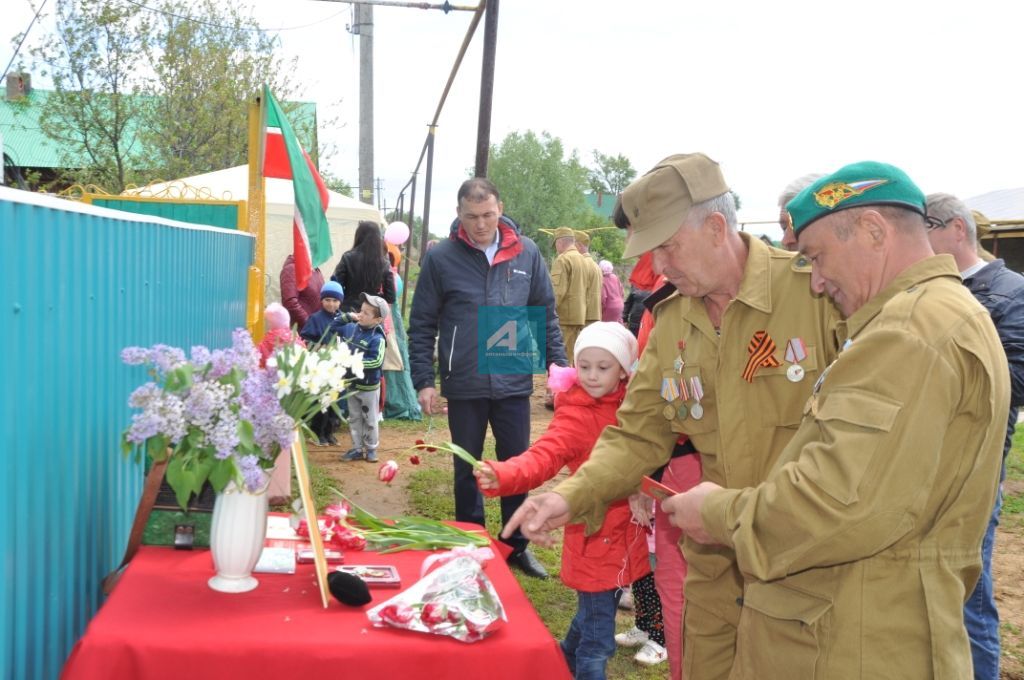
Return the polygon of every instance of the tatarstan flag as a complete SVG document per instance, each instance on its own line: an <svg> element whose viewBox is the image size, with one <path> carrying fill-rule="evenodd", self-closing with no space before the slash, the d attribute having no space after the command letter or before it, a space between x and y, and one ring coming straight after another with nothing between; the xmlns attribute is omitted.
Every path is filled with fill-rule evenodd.
<svg viewBox="0 0 1024 680"><path fill-rule="evenodd" d="M332 255L328 224L325 214L328 206L328 191L322 179L307 153L301 147L288 120L267 86L263 90L266 113L263 176L292 180L294 192L293 246L297 289L301 290L307 287L312 270L327 261Z"/></svg>

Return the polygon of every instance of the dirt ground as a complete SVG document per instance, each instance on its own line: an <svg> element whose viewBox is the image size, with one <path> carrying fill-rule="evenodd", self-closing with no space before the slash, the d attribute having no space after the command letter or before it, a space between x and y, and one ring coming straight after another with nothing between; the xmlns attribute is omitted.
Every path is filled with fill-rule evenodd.
<svg viewBox="0 0 1024 680"><path fill-rule="evenodd" d="M407 488L411 474L416 468L409 463L410 449L418 438L432 443L451 441L445 416L434 416L432 430L427 435L427 421L421 423L422 427L403 423L397 426L384 425L381 432L381 446L377 453L381 461L392 459L399 463L399 473L390 485L382 484L377 478L378 465L363 462L344 463L339 460L341 454L350 447L345 432L340 433L338 447L309 447L308 452L316 463L323 466L353 500L371 511L384 516L403 514L410 512ZM1024 680L1024 527L1006 528L1001 526L998 531L993 567L997 600L1003 630L1004 652L1001 675L1004 680ZM543 378L537 378L535 394L531 399L531 441L537 438L545 431L553 413L543 407ZM1011 481L1006 484L1005 493L1009 495L1024 492L1024 482ZM451 464L436 457L420 455L421 464L427 466Z"/></svg>

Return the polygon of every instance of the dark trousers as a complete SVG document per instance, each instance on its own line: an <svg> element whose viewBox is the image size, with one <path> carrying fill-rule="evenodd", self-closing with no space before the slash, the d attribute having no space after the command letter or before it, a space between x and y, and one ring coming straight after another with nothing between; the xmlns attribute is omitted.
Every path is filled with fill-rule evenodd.
<svg viewBox="0 0 1024 680"><path fill-rule="evenodd" d="M496 457L500 462L517 456L528 448L530 431L529 398L524 396L501 399L448 400L448 422L453 442L465 449L479 460L482 455L483 445L488 422L496 443ZM455 521L470 522L485 526L483 499L472 473L472 467L454 456ZM500 498L502 522L504 526L524 500L526 494L512 495ZM525 549L529 541L517 530L509 539L501 539L517 553Z"/></svg>

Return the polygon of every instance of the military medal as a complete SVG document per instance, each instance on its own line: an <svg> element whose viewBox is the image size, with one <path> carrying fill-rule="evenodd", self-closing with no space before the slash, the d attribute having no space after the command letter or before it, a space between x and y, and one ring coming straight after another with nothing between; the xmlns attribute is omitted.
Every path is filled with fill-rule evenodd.
<svg viewBox="0 0 1024 680"><path fill-rule="evenodd" d="M794 383L802 381L805 375L805 370L799 363L807 357L806 346L802 338L797 337L789 340L786 347L785 356L786 361L791 364L787 369L787 379Z"/></svg>
<svg viewBox="0 0 1024 680"><path fill-rule="evenodd" d="M699 376L692 376L690 379L691 392L695 402L690 408L690 414L693 419L700 420L704 414L704 410L700 402L704 393L702 385Z"/></svg>
<svg viewBox="0 0 1024 680"><path fill-rule="evenodd" d="M685 362L682 355L686 347L686 343L685 340L679 340L677 343L677 347L679 351L679 356L674 360L673 365L677 373L681 373L685 365Z"/></svg>
<svg viewBox="0 0 1024 680"><path fill-rule="evenodd" d="M677 414L680 419L685 419L687 415L687 408L685 404L682 404L678 407Z"/></svg>

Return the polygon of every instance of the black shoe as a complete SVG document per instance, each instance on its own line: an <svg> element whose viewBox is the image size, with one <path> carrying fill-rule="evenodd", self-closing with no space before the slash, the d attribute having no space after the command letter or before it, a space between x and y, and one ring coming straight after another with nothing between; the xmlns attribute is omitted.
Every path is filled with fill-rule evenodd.
<svg viewBox="0 0 1024 680"><path fill-rule="evenodd" d="M508 558L509 565L519 568L524 573L532 578L544 579L548 579L548 573L544 567L528 549L524 549L522 552L515 553Z"/></svg>
<svg viewBox="0 0 1024 680"><path fill-rule="evenodd" d="M335 434L329 434L326 438L329 445L333 446L337 446L338 445L338 441L334 435Z"/></svg>

